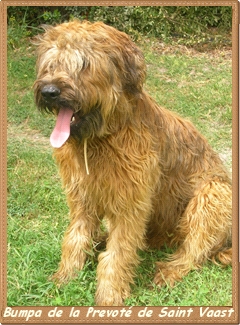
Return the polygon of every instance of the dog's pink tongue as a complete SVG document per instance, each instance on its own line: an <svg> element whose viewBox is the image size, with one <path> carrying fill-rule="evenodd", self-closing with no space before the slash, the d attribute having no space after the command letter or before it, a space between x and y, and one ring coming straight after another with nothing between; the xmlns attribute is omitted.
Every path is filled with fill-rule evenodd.
<svg viewBox="0 0 240 325"><path fill-rule="evenodd" d="M73 115L73 111L71 109L67 108L61 108L58 114L56 124L54 129L50 137L50 141L51 145L55 148L60 148L66 141L69 138L70 134L70 127L71 119Z"/></svg>

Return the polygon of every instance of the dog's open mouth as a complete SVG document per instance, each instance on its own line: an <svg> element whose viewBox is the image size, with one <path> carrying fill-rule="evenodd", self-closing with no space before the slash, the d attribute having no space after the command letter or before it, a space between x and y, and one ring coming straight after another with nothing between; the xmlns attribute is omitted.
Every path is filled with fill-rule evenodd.
<svg viewBox="0 0 240 325"><path fill-rule="evenodd" d="M80 117L79 114L74 113L72 109L71 108L63 107L65 108L60 108L59 113L58 112L56 123L53 131L50 137L50 141L51 145L55 148L59 148L66 142L70 135L70 128L71 126L76 124L80 121Z"/></svg>
<svg viewBox="0 0 240 325"><path fill-rule="evenodd" d="M72 116L70 125L73 126L79 123L81 119L79 114L78 113L74 113Z"/></svg>

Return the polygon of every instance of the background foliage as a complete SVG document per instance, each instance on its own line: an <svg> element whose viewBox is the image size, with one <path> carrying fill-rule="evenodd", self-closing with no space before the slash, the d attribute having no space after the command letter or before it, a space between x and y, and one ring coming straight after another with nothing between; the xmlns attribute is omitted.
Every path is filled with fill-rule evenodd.
<svg viewBox="0 0 240 325"><path fill-rule="evenodd" d="M229 36L231 30L232 18L232 8L228 6L129 6L60 6L45 6L35 7L31 6L15 7L8 7L8 20L10 36L13 29L24 29L26 36L31 36L40 31L40 24L51 24L60 23L75 17L92 21L96 21L100 20L119 29L131 35L135 40L142 36L156 37L166 42L173 41L187 45L201 45L205 43L210 43L214 46L219 45L228 45L229 41L229 37L223 37L224 34ZM14 45L14 40L11 44Z"/></svg>

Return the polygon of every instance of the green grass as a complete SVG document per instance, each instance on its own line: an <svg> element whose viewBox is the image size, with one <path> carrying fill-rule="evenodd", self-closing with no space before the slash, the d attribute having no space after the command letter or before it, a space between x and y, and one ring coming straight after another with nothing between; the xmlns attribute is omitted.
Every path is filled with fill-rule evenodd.
<svg viewBox="0 0 240 325"><path fill-rule="evenodd" d="M8 56L8 219L8 306L48 306L93 305L96 286L96 275L97 257L92 257L77 278L60 288L48 279L57 269L61 253L61 241L68 222L68 209L49 143L49 136L54 124L54 119L37 111L34 104L32 87L35 76L35 59L33 49L27 41L22 41L17 49L9 47ZM193 51L189 53L181 48L164 47L166 54L162 53L161 44L146 41L140 45L144 51L148 67L147 89L160 104L192 120L215 148L226 159L226 163L231 169L231 60L228 56L229 52L225 51L213 53L198 53ZM130 298L126 300L127 305L167 306L232 305L232 271L230 266L224 269L208 262L202 269L191 272L173 288L166 287L159 290L152 283L156 261L164 258L164 252L152 251L140 253L142 261L137 270L137 274Z"/></svg>

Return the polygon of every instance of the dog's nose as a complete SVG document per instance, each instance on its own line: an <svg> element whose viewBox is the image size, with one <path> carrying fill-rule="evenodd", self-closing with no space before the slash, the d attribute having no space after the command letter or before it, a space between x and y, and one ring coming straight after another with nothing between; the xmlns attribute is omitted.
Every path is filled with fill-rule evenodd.
<svg viewBox="0 0 240 325"><path fill-rule="evenodd" d="M59 88L57 86L50 84L51 85L46 85L42 88L41 93L44 98L44 99L49 100L53 100L57 99L57 98L60 94L61 92Z"/></svg>

